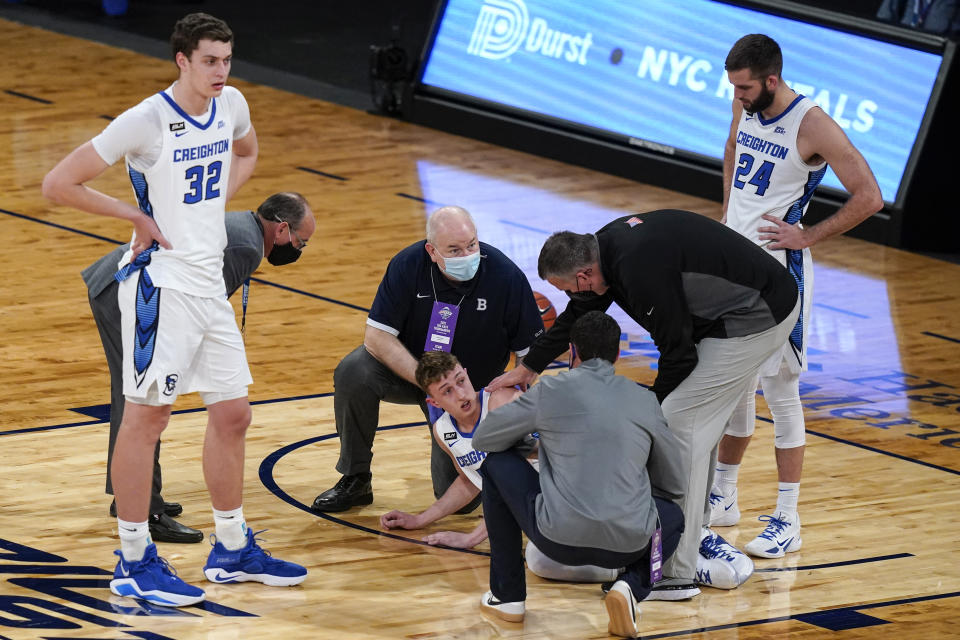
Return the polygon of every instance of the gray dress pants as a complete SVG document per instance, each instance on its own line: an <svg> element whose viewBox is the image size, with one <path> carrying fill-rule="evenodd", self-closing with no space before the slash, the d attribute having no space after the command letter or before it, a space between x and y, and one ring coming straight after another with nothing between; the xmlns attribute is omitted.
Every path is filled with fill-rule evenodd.
<svg viewBox="0 0 960 640"><path fill-rule="evenodd" d="M761 365L784 344L795 325L799 314L799 301L792 313L778 325L760 333L742 337L721 339L705 338L697 345L698 363L686 379L663 400L661 407L669 427L681 444L681 460L689 480L683 496L678 503L684 513L685 529L675 554L664 563L663 576L694 581L702 527L709 522L709 491L712 486L719 445L727 423L739 400L750 388Z"/></svg>

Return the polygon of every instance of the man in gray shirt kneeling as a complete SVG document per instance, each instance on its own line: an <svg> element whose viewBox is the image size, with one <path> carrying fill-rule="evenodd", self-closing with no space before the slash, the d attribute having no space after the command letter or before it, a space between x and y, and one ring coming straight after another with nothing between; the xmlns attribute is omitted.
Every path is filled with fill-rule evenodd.
<svg viewBox="0 0 960 640"><path fill-rule="evenodd" d="M675 550L684 527L682 511L673 501L681 499L685 480L681 475L679 444L667 425L655 395L627 378L615 374L613 365L619 354L620 327L614 319L600 311L590 311L577 320L571 331L571 371L545 378L513 402L490 412L474 431L474 449L489 452L481 468L484 483L483 504L491 551L490 590L482 597L481 608L501 618L517 622L523 619L526 593L521 531L548 557L568 565L596 565L609 568L627 567L606 596L610 634L632 638L638 635L636 602L645 599L662 564ZM540 439L540 475L511 447L522 436L538 431Z"/></svg>

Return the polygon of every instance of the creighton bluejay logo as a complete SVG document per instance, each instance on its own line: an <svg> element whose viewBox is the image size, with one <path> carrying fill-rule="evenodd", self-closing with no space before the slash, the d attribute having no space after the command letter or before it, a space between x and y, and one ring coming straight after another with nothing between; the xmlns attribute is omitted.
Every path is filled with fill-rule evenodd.
<svg viewBox="0 0 960 640"><path fill-rule="evenodd" d="M169 396L175 391L176 387L179 377L177 374L170 374L166 376L163 394Z"/></svg>

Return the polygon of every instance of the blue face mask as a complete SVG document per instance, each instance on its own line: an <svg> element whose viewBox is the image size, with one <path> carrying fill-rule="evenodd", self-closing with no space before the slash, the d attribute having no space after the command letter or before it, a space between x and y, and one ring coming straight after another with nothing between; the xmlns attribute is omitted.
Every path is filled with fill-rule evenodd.
<svg viewBox="0 0 960 640"><path fill-rule="evenodd" d="M444 262L443 273L452 279L463 282L470 280L475 276L478 270L481 256L479 250L474 253L463 257L443 257Z"/></svg>

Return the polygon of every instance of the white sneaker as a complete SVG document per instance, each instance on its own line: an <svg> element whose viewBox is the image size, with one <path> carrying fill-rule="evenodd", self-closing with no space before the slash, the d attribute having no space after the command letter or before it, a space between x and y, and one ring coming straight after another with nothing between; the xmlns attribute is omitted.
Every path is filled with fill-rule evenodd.
<svg viewBox="0 0 960 640"><path fill-rule="evenodd" d="M767 522L766 528L760 535L745 546L746 551L754 556L766 558L778 558L783 556L787 553L799 550L803 544L800 535L800 521L798 515L779 511L772 515L759 516L758 520Z"/></svg>
<svg viewBox="0 0 960 640"><path fill-rule="evenodd" d="M480 603L482 609L504 620L512 622L522 622L525 614L525 601L513 602L499 602L493 595L491 591L487 591L483 596Z"/></svg>
<svg viewBox="0 0 960 640"><path fill-rule="evenodd" d="M604 602L609 616L608 633L619 637L635 638L639 636L638 626L639 614L636 600L627 582L619 579L613 585L605 597Z"/></svg>
<svg viewBox="0 0 960 640"><path fill-rule="evenodd" d="M701 585L725 589L733 589L744 583L752 574L754 570L754 565L751 559L708 528L703 528L697 560L697 569L694 582Z"/></svg>
<svg viewBox="0 0 960 640"><path fill-rule="evenodd" d="M737 502L737 489L735 488L730 496L723 495L718 487L714 487L711 492L709 498L711 506L711 511L710 526L732 526L737 524L740 518L740 512Z"/></svg>

